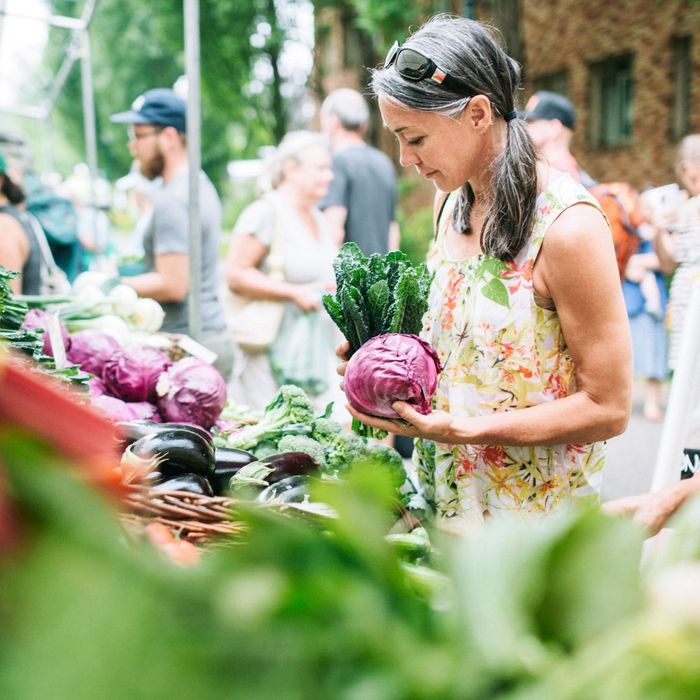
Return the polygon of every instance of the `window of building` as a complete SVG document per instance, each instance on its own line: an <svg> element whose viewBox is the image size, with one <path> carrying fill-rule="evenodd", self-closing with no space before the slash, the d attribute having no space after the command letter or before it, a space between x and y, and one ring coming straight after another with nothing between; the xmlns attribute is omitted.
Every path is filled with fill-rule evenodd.
<svg viewBox="0 0 700 700"><path fill-rule="evenodd" d="M673 141L678 141L689 132L689 110L691 67L691 39L687 37L675 37L672 42L672 57L673 105L671 113L670 135Z"/></svg>
<svg viewBox="0 0 700 700"><path fill-rule="evenodd" d="M624 55L597 62L590 65L590 87L589 138L591 147L601 149L628 144L632 139L633 95L633 55Z"/></svg>
<svg viewBox="0 0 700 700"><path fill-rule="evenodd" d="M533 93L541 90L545 90L557 93L568 98L568 71L560 71L553 73L533 78Z"/></svg>

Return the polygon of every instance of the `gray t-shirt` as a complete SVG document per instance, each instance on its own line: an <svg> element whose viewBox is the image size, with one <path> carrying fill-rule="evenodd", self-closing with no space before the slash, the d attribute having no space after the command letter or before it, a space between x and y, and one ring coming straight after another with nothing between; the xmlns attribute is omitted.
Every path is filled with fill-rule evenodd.
<svg viewBox="0 0 700 700"><path fill-rule="evenodd" d="M396 177L392 161L383 153L377 149L366 144L346 148L332 155L334 178L330 185L328 193L320 205L321 210L331 206L343 206L348 211L345 226L345 241L354 241L367 256L373 253L387 254L389 227L394 218L397 194Z"/></svg>
<svg viewBox="0 0 700 700"><path fill-rule="evenodd" d="M188 210L188 173L184 172L156 190L153 195L153 210L151 219L144 235L143 243L147 271L155 270L155 256L174 253L189 253ZM201 323L203 334L225 330L225 320L217 289L217 265L221 224L221 204L215 188L205 173L200 172L200 209L202 244L201 287ZM166 313L162 331L174 333L188 333L188 303L186 298L183 302L169 302L161 304Z"/></svg>

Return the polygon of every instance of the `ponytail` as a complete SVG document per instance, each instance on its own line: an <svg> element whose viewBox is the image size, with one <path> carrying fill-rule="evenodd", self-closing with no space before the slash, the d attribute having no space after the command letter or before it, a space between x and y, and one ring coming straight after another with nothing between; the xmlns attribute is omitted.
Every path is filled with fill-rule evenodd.
<svg viewBox="0 0 700 700"><path fill-rule="evenodd" d="M2 193L9 201L13 205L21 204L25 199L25 194L22 188L11 180L6 173L0 173L0 177L2 180L2 185L0 185L0 190Z"/></svg>

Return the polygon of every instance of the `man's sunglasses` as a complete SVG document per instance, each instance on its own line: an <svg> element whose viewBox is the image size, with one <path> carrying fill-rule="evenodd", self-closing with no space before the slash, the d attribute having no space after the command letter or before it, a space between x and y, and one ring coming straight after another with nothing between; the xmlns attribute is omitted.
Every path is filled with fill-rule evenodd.
<svg viewBox="0 0 700 700"><path fill-rule="evenodd" d="M387 69L394 65L395 69L404 79L414 82L429 79L459 94L469 97L473 96L473 92L467 84L444 71L431 59L424 56L416 50L409 48L402 48L399 43L395 42L387 54L383 67Z"/></svg>

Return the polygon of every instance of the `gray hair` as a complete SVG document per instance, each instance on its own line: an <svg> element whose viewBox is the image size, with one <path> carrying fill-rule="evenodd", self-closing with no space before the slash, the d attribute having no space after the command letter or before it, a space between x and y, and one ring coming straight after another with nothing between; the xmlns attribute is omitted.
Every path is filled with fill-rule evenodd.
<svg viewBox="0 0 700 700"><path fill-rule="evenodd" d="M471 87L470 95L486 95L497 117L502 118L515 110L520 77L520 66L503 51L496 39L494 30L479 22L460 17L438 15L427 22L403 44L430 58L441 68ZM536 151L521 119L508 119L507 124L507 145L492 165L492 201L486 217L481 236L481 246L485 252L503 260L512 260L528 241L534 221L537 193ZM461 115L468 104L468 96L458 94L430 80L414 82L403 79L393 67L373 70L371 84L374 93L394 100L411 109L436 112L454 117ZM453 215L453 225L457 231L470 231L469 214L475 197L470 185L464 182Z"/></svg>
<svg viewBox="0 0 700 700"><path fill-rule="evenodd" d="M291 161L299 163L304 160L305 152L311 149L319 148L330 151L330 145L327 137L320 133L301 130L287 133L278 146L270 156L266 165L267 175L273 189L278 187L284 181L284 167Z"/></svg>
<svg viewBox="0 0 700 700"><path fill-rule="evenodd" d="M676 171L679 176L682 172L685 165L700 165L700 134L692 134L686 136L680 141L676 155L675 164Z"/></svg>
<svg viewBox="0 0 700 700"><path fill-rule="evenodd" d="M330 93L323 102L321 109L321 114L332 114L337 116L343 128L349 131L362 131L367 126L370 116L368 105L360 93L350 88L339 88Z"/></svg>

